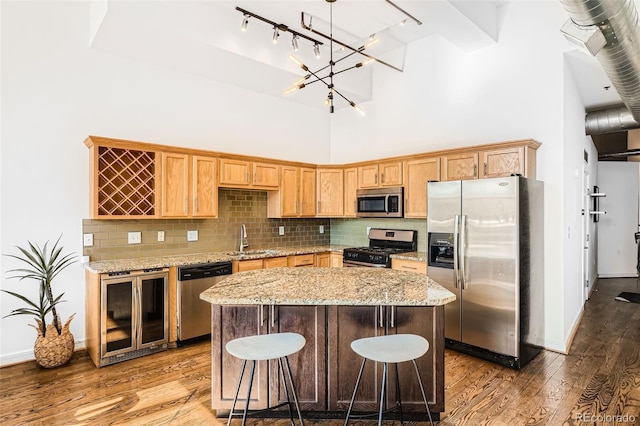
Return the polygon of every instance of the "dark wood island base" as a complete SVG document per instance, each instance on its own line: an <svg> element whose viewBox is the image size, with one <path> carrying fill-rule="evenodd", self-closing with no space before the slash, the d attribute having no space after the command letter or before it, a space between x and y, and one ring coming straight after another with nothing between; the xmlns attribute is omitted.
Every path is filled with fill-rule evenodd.
<svg viewBox="0 0 640 426"><path fill-rule="evenodd" d="M231 409L243 362L225 351L227 342L240 337L270 333L295 332L305 336L306 346L289 357L301 408L307 418L332 419L345 417L362 360L351 348L350 343L359 338L393 334L417 334L426 338L430 345L427 353L417 360L430 410L437 420L444 409L444 305L453 299L452 294L423 275L386 269L382 272L373 268L309 268L303 272L287 267L234 274L202 293L201 298L212 303L212 407L221 417ZM276 406L287 400L276 361L259 361L256 366L249 409L258 410ZM425 421L428 417L412 362L398 364L398 373L403 412L405 419ZM354 406L355 413L378 413L382 364L369 361L365 367ZM384 410L395 408L397 399L395 368L390 365L384 404ZM248 379L241 386L237 409L245 408ZM281 411L265 411L257 414L262 417L289 416L284 406ZM293 290L286 290L292 281L298 285L299 300L292 296ZM397 410L388 413L385 418L397 418ZM241 295L245 292L254 296L244 300ZM346 291L347 283L359 291ZM281 268L280 277L274 273ZM376 287L377 280L384 283Z"/></svg>

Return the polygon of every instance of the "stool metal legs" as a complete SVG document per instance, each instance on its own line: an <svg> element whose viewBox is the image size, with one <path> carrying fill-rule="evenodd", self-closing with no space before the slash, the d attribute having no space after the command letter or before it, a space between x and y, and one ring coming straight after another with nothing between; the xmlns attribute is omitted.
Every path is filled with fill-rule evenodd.
<svg viewBox="0 0 640 426"><path fill-rule="evenodd" d="M383 371L380 395L380 405L378 417L378 425L382 426L382 419L384 404L384 399L386 384L388 366L387 363L383 363ZM347 426L351 413L364 368L367 359L363 357L363 361L358 375L351 400L347 412L344 424L344 426ZM411 360L413 363L418 380L419 385L430 423L433 426L433 422L420 374L415 360ZM398 405L401 425L405 424L404 423L400 392L399 377L397 363L395 363L397 403Z"/></svg>
<svg viewBox="0 0 640 426"><path fill-rule="evenodd" d="M290 418L292 426L295 426L291 405L287 383L284 372L284 365L282 364L286 364L287 373L294 401L300 422L300 426L304 426L299 404L288 358L289 357L278 358L279 367L281 374L285 391ZM242 414L242 426L245 426L248 413L253 380L254 376L256 361L252 359L252 364L250 374L246 402L246 404ZM235 394L233 403L227 422L227 426L230 426L231 420L233 416L239 414L235 412L235 408L238 398L240 389L246 368L247 360L244 360L241 372ZM284 358L284 363L282 360Z"/></svg>

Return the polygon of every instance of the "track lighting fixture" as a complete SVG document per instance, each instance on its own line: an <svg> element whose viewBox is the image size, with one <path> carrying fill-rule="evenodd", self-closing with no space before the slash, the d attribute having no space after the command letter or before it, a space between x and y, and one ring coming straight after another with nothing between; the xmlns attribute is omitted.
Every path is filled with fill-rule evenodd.
<svg viewBox="0 0 640 426"><path fill-rule="evenodd" d="M241 25L240 30L244 32L247 30L249 16L245 14Z"/></svg>
<svg viewBox="0 0 640 426"><path fill-rule="evenodd" d="M354 47L333 38L333 3L337 0L325 0L329 3L331 13L329 25L330 31L329 36L311 27L313 17L309 17L309 25L305 21L305 12L301 12L301 24L302 28L320 36L330 42L329 52L330 56L328 64L314 72L308 66L293 55L288 56L292 61L306 73L305 75L284 91L285 95L302 89L314 83L319 82L323 83L329 90L325 103L330 113L334 113L334 102L336 95L341 98L353 108L363 115L362 109L354 102L343 95L334 85L334 76L349 70L362 67L374 62L387 66L401 72L401 69L369 54L366 50L381 40L374 33L370 35L368 41L360 47ZM292 33L292 47L294 51L299 51L299 39L305 39L313 43L313 49L315 57L320 59L320 45L324 44L318 40L293 30L284 24L279 24L236 6L236 10L244 14L241 30L246 31L249 16L255 18L273 26L272 42L277 43L280 31ZM364 56L364 60L340 70L335 70L336 65L341 61L356 54ZM384 0L390 4L420 25L421 22L389 0ZM339 48L341 57L334 61L334 42ZM408 19L404 19L399 25L405 25ZM318 74L328 72L324 77ZM349 53L343 54L348 49Z"/></svg>

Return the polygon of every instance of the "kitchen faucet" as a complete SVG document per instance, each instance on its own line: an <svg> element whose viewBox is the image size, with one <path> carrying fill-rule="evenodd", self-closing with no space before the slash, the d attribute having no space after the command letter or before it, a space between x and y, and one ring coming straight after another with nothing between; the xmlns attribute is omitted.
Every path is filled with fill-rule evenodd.
<svg viewBox="0 0 640 426"><path fill-rule="evenodd" d="M246 226L243 223L241 226L240 237L239 250L241 253L245 250L243 249L249 246L249 244L247 238Z"/></svg>

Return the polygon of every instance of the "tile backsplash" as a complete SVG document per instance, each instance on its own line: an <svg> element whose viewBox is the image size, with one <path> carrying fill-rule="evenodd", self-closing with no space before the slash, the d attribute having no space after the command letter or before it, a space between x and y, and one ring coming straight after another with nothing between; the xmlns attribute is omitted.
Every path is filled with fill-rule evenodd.
<svg viewBox="0 0 640 426"><path fill-rule="evenodd" d="M378 227L394 229L418 229L418 251L426 251L426 219L355 219L301 218L267 219L267 191L219 189L219 217L215 219L156 219L134 220L83 220L83 233L93 233L93 247L84 247L82 255L89 256L91 261L96 261L157 256L164 256L238 250L241 224L245 224L247 230L248 250L281 247L294 247L333 244L351 246L366 246L369 242L366 232L367 227ZM141 232L140 244L128 244L128 232ZM198 231L198 241L187 241L187 233L194 230ZM164 242L158 242L158 231L164 231ZM279 236L279 226L285 226L285 236ZM318 232L321 224L324 228L324 234Z"/></svg>
<svg viewBox="0 0 640 426"><path fill-rule="evenodd" d="M83 233L93 233L93 247L84 247L82 255L89 256L91 261L201 253L206 252L239 250L241 224L245 224L247 230L248 250L278 247L289 247L319 245L328 245L331 240L331 228L329 219L303 218L271 219L267 218L267 192L230 189L219 189L219 216L214 219L155 219L133 220L99 220L87 219L83 220ZM128 244L128 232L141 232L141 244ZM198 230L198 241L187 241L187 231ZM158 242L158 231L164 231L164 242ZM279 226L284 226L285 232L284 236L279 235ZM321 224L324 228L324 233L320 235L319 228Z"/></svg>

